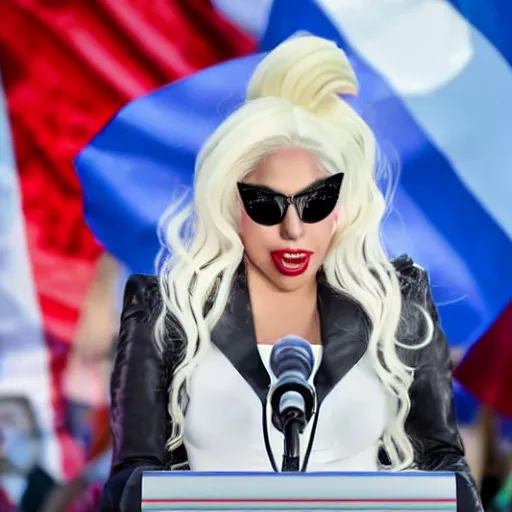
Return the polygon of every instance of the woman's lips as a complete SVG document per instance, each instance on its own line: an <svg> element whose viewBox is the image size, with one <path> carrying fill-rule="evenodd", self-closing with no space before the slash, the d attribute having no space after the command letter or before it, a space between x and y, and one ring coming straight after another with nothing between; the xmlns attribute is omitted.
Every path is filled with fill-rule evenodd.
<svg viewBox="0 0 512 512"><path fill-rule="evenodd" d="M296 276L302 274L307 270L312 253L313 252L299 249L295 250L289 249L282 249L284 250L272 251L271 254L272 259L278 271L282 274L288 276Z"/></svg>

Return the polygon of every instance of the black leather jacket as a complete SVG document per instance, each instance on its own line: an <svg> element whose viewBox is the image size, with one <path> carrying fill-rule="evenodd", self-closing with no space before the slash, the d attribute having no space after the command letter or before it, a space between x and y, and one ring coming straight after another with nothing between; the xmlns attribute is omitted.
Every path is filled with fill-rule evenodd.
<svg viewBox="0 0 512 512"><path fill-rule="evenodd" d="M153 327L162 305L156 277L136 275L131 277L126 286L118 346L111 384L111 417L113 440L113 465L111 475L103 490L102 512L128 512L140 510L142 472L147 469L164 469L178 463L187 469L187 455L183 446L171 454L166 451L165 443L170 433L170 420L167 410L169 384L173 369L180 357L182 335L177 331L169 334L168 350L160 356L153 341ZM416 367L414 382L410 389L411 409L405 426L415 449L415 461L419 470L456 472L457 482L458 512L483 512L475 485L469 472L454 415L449 347L438 322L437 312L432 300L427 274L405 256L394 261L402 285L404 322L401 339L417 341L420 322L410 322L419 314L413 303L420 303L430 311L436 324L434 340L422 350L402 350L400 354L406 364ZM361 358L367 347L368 320L360 307L348 298L335 292L325 283L319 282L319 306L324 354L314 382L320 403L334 386ZM264 403L270 379L258 353L244 273L233 285L233 292L225 311L211 334L212 341L226 355Z"/></svg>

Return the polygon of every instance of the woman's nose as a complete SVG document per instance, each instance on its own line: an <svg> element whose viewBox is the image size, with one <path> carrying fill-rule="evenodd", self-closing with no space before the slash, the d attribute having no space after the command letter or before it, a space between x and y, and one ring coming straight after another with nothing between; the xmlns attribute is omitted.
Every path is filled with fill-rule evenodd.
<svg viewBox="0 0 512 512"><path fill-rule="evenodd" d="M286 215L281 224L281 235L283 239L290 240L297 240L303 235L304 231L304 227L303 223L299 217L296 208L291 204L287 211Z"/></svg>

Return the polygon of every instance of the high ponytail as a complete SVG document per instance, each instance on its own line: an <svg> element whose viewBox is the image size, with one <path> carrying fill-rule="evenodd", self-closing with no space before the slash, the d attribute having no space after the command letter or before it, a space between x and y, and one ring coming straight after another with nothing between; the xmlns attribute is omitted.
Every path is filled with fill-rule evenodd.
<svg viewBox="0 0 512 512"><path fill-rule="evenodd" d="M339 95L357 95L358 89L358 82L354 71L345 53L332 42L319 37L308 35L302 35L287 40L281 44L266 57L258 66L252 76L247 89L247 99L252 100L265 97L274 97L287 100L295 106L304 108L317 115L326 115L339 104Z"/></svg>

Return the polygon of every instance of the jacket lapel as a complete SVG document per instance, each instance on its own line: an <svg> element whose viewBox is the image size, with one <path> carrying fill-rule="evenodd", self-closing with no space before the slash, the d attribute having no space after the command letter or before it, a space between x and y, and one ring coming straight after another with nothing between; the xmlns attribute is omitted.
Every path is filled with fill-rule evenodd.
<svg viewBox="0 0 512 512"><path fill-rule="evenodd" d="M369 326L368 319L361 307L348 297L336 291L321 276L318 289L318 304L320 316L323 351L322 360L314 379L319 405L336 385L362 357L367 349ZM245 272L245 266L242 264L234 279L231 296L221 317L211 333L211 341L226 357L258 396L262 404L266 404L266 399L271 379L259 354Z"/></svg>
<svg viewBox="0 0 512 512"><path fill-rule="evenodd" d="M318 301L320 317L323 351L322 360L314 379L314 383L317 393L318 407L331 390L336 386L363 356L367 348L369 328L369 322L366 315L358 304L348 297L335 290L321 278L319 285Z"/></svg>
<svg viewBox="0 0 512 512"><path fill-rule="evenodd" d="M262 404L266 404L266 397L271 381L265 366L259 354L250 302L249 293L245 276L245 269L243 264L235 276L230 298L222 315L211 333L211 341L225 356L256 393Z"/></svg>

